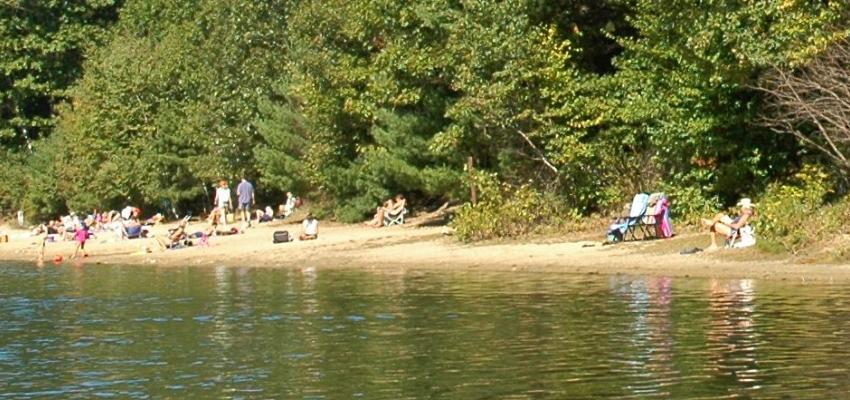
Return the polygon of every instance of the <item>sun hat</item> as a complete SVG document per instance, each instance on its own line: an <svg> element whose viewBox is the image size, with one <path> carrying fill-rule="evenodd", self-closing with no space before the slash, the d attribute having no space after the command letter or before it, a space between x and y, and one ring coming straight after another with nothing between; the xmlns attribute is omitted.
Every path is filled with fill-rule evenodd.
<svg viewBox="0 0 850 400"><path fill-rule="evenodd" d="M737 206L738 206L742 208L752 208L756 206L756 204L752 203L751 199L749 198L741 198L737 204Z"/></svg>

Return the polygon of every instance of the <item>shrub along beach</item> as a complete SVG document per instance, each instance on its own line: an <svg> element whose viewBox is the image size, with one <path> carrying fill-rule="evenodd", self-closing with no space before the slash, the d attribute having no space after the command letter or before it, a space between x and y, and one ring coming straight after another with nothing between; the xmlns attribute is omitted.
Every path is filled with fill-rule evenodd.
<svg viewBox="0 0 850 400"><path fill-rule="evenodd" d="M11 220L20 209L28 227L69 214L137 205L145 216L160 212L174 221L186 214L208 216L215 184L246 177L256 184L256 203L273 207L284 202L286 191L299 194L322 223L323 233L315 243L293 244L315 259L371 258L392 263L483 265L594 265L600 254L651 252L653 246L669 246L660 253L675 254L687 247L707 247L709 228L699 228L701 218L709 219L748 198L755 204L749 223L757 239L757 249L741 250L747 263L767 254L842 263L850 250L850 180L850 88L846 68L850 63L850 2L649 0L400 2L385 0L190 0L129 0L78 3L12 1L0 10L0 213ZM678 237L669 242L582 248L580 239L602 242L609 222L639 193L664 192ZM369 220L381 203L400 192L412 214L432 211L444 204L457 206L448 227L454 234L443 238L442 228L368 228L333 224L326 242L326 223L352 224ZM249 246L246 237L271 242L271 230L258 228L225 240L207 254L258 265L291 260L290 253ZM22 237L18 244L0 244L0 257L25 259L31 241ZM675 259L671 263L707 263L721 269L731 261L721 254ZM400 253L385 259L359 246L394 246ZM495 250L511 261L498 261L494 255L461 256L474 248ZM201 250L191 249L158 258L191 261ZM422 245L423 257L394 241L406 238ZM514 244L466 244L504 238ZM601 263L633 267L606 256ZM118 253L128 253L132 244L117 244ZM433 251L455 256L428 259ZM788 262L764 263L780 269Z"/></svg>

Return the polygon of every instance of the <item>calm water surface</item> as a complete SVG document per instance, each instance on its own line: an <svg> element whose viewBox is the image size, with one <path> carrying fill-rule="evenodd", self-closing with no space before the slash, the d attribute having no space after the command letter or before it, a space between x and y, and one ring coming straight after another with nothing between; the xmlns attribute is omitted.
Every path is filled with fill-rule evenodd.
<svg viewBox="0 0 850 400"><path fill-rule="evenodd" d="M432 399L719 398L840 398L850 396L850 285L811 285L743 280L717 280L504 273L399 272L395 273L311 269L171 268L98 266L46 268L8 264L0 266L0 398L161 398Z"/></svg>

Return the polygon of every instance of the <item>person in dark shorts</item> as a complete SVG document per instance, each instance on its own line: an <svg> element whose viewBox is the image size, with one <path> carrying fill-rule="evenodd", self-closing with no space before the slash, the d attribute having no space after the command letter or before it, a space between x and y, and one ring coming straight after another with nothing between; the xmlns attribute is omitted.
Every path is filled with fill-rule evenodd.
<svg viewBox="0 0 850 400"><path fill-rule="evenodd" d="M251 216L251 207L255 204L254 187L247 179L243 177L240 183L237 187L237 196L240 210L244 224L250 227L252 219Z"/></svg>

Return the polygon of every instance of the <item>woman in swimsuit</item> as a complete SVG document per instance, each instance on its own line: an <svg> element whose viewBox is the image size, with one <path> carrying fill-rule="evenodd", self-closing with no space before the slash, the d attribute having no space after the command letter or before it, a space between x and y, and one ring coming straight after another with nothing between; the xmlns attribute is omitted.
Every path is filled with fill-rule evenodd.
<svg viewBox="0 0 850 400"><path fill-rule="evenodd" d="M717 241L717 235L720 234L725 238L729 238L735 235L739 229L747 225L755 213L754 208L755 206L749 198L743 198L736 205L742 209L737 217L732 218L727 215L722 213L718 214L712 219L703 219L702 224L709 229L711 240L711 245L705 250L715 250L718 248Z"/></svg>

